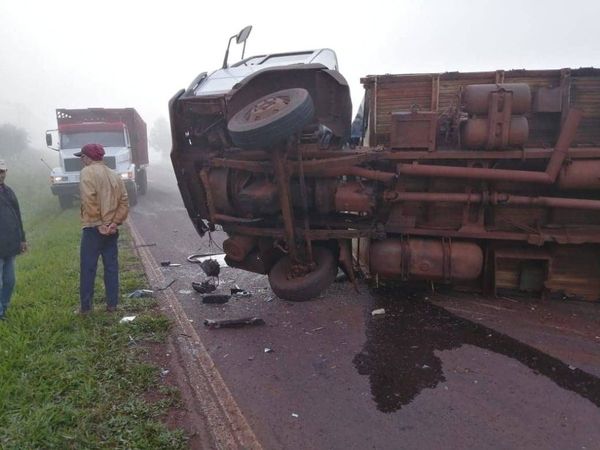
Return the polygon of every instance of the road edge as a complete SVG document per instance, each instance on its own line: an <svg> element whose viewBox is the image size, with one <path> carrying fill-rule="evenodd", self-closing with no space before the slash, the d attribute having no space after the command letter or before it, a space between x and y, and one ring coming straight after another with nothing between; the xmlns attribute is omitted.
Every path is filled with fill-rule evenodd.
<svg viewBox="0 0 600 450"><path fill-rule="evenodd" d="M172 289L168 288L157 293L156 297L164 302L160 304L174 320L175 327L173 334L174 340L181 354L182 367L195 397L208 423L208 430L214 441L215 446L220 449L263 449L261 445L245 418L197 333ZM150 284L154 286L165 286L165 280L156 261L144 242L132 220L128 219L126 223Z"/></svg>

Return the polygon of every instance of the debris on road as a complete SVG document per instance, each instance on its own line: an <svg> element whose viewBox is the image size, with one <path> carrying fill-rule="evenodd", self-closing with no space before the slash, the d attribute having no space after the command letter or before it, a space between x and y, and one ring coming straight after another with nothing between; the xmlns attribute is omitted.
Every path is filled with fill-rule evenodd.
<svg viewBox="0 0 600 450"><path fill-rule="evenodd" d="M172 279L168 284L163 287L154 289L158 291L163 291L167 289L173 284L174 284L177 279Z"/></svg>
<svg viewBox="0 0 600 450"><path fill-rule="evenodd" d="M191 294L193 291L192 290L182 289L183 290L179 290L178 293L188 295L186 294Z"/></svg>
<svg viewBox="0 0 600 450"><path fill-rule="evenodd" d="M187 260L192 263L196 263L200 264L208 260L213 260L217 262L219 266L224 268L229 267L225 261L225 253L217 253L215 254L193 254L187 257Z"/></svg>
<svg viewBox="0 0 600 450"><path fill-rule="evenodd" d="M200 283L196 282L192 282L192 286L195 291L200 293L202 294L206 294L215 291L217 286L209 281L205 281Z"/></svg>
<svg viewBox="0 0 600 450"><path fill-rule="evenodd" d="M222 328L233 328L242 327L248 325L263 325L265 324L264 320L257 317L247 317L249 318L232 319L218 320L204 319L204 325L211 329Z"/></svg>
<svg viewBox="0 0 600 450"><path fill-rule="evenodd" d="M218 277L220 273L220 265L218 261L214 259L207 259L199 263L201 268L207 276L212 277Z"/></svg>
<svg viewBox="0 0 600 450"><path fill-rule="evenodd" d="M274 351L273 349L269 348L265 348L264 351L264 353L273 353Z"/></svg>
<svg viewBox="0 0 600 450"><path fill-rule="evenodd" d="M299 418L299 415L296 413L292 413L292 415L291 413L292 417L297 418Z"/></svg>
<svg viewBox="0 0 600 450"><path fill-rule="evenodd" d="M228 302L231 297L230 295L222 295L217 294L213 295L207 295L203 296L202 301L203 303L208 304L223 304L227 302Z"/></svg>
<svg viewBox="0 0 600 450"><path fill-rule="evenodd" d="M373 317L378 316L385 315L385 309L383 308L379 308L381 309L376 309L371 312L371 314Z"/></svg>
<svg viewBox="0 0 600 450"><path fill-rule="evenodd" d="M182 265L178 263L173 263L170 261L161 261L160 264L161 266L166 267L179 267Z"/></svg>
<svg viewBox="0 0 600 450"><path fill-rule="evenodd" d="M134 298L149 297L153 296L154 291L153 290L145 289L139 289L132 292L127 295L128 298Z"/></svg>
<svg viewBox="0 0 600 450"><path fill-rule="evenodd" d="M132 322L138 316L125 316L118 322L121 323L125 323Z"/></svg>
<svg viewBox="0 0 600 450"><path fill-rule="evenodd" d="M234 295L240 297L251 297L252 295L251 293L243 289L239 288L239 286L235 285L235 287L230 289L231 295Z"/></svg>

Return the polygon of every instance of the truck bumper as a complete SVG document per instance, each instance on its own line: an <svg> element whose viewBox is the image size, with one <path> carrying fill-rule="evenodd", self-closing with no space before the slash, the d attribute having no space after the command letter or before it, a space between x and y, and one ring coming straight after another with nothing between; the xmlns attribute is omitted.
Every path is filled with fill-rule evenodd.
<svg viewBox="0 0 600 450"><path fill-rule="evenodd" d="M51 184L51 192L55 195L59 196L72 195L79 195L79 183L66 183L62 184Z"/></svg>

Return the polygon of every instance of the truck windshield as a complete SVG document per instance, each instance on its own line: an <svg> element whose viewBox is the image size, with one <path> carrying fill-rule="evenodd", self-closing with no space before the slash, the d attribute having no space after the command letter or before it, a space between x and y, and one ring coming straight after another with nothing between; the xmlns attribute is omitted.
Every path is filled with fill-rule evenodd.
<svg viewBox="0 0 600 450"><path fill-rule="evenodd" d="M75 148L79 149L86 144L91 143L97 143L101 144L105 147L125 147L125 139L123 131L90 131L88 132L66 133L61 133L61 148L66 149Z"/></svg>

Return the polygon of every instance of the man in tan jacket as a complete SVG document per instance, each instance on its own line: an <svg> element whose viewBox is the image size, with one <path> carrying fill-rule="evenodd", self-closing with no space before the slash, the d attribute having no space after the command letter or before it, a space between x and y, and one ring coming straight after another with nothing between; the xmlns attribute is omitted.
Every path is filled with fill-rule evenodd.
<svg viewBox="0 0 600 450"><path fill-rule="evenodd" d="M80 314L86 314L92 311L93 306L94 284L99 256L102 256L104 271L104 280L106 295L107 311L111 312L116 310L119 296L118 242L118 227L126 220L129 208L127 192L123 181L119 175L104 164L103 158L105 151L101 144L85 144L80 151L74 155L81 157L84 166L81 171L80 184L82 236L80 250Z"/></svg>

